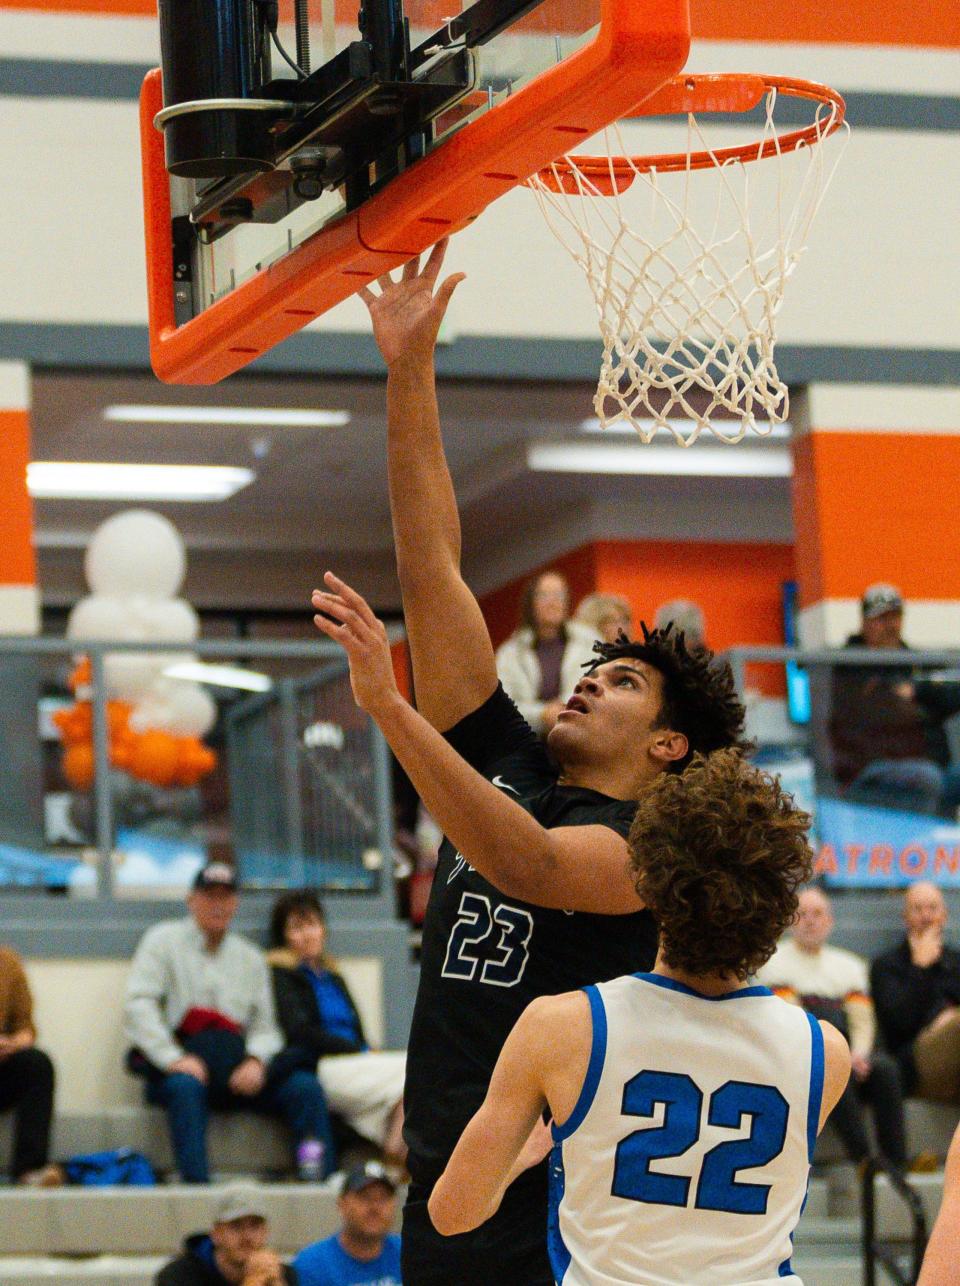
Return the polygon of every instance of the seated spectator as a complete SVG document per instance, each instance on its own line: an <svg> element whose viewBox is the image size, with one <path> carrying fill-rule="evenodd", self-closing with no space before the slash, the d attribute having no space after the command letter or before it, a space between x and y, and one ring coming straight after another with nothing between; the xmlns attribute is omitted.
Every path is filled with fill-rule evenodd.
<svg viewBox="0 0 960 1286"><path fill-rule="evenodd" d="M906 1163L903 1100L899 1070L891 1056L874 1049L875 1025L873 1006L869 997L867 962L850 951L827 944L835 923L829 898L818 888L807 888L800 894L797 918L790 937L780 942L776 953L759 972L759 980L784 998L803 1007L809 1013L834 1025L847 1040L851 1051L851 1079L830 1116L852 1161L866 1160L872 1151L863 1119L862 1101L872 1103L880 1152L900 1169Z"/></svg>
<svg viewBox="0 0 960 1286"><path fill-rule="evenodd" d="M200 870L187 903L191 914L185 919L161 923L148 930L137 948L126 986L125 1032L133 1048L127 1065L145 1076L147 1101L166 1107L178 1173L184 1182L209 1182L206 1134L209 1107L244 1108L285 1118L297 1144L298 1166L304 1179L332 1169L333 1149L324 1094L312 1070L296 1066L296 1060L280 1052L284 1041L276 1023L269 973L260 950L229 929L239 904L234 869L218 861ZM324 1154L318 1166L319 1143Z"/></svg>
<svg viewBox="0 0 960 1286"><path fill-rule="evenodd" d="M655 627L661 629L671 622L675 631L683 633L688 649L706 647L706 630L704 613L701 607L693 601L681 599L667 601L656 610L654 621Z"/></svg>
<svg viewBox="0 0 960 1286"><path fill-rule="evenodd" d="M932 883L920 882L907 889L904 902L905 939L898 947L874 960L871 970L872 989L880 1030L887 1047L900 1064L906 1091L934 1101L960 1103L960 953L946 945L943 937L949 914L941 891Z"/></svg>
<svg viewBox="0 0 960 1286"><path fill-rule="evenodd" d="M406 1054L401 1051L374 1051L369 1048L357 1009L346 985L326 953L326 921L322 906L314 892L308 890L281 895L271 914L271 962L278 1021L291 1050L305 1051L322 1085L330 1110L342 1116L357 1133L382 1148L386 1159L402 1163L407 1155L402 1136Z"/></svg>
<svg viewBox="0 0 960 1286"><path fill-rule="evenodd" d="M573 620L586 626L594 638L613 644L621 632L632 638L632 617L630 603L620 595L606 593L593 593L584 597L577 606Z"/></svg>
<svg viewBox="0 0 960 1286"><path fill-rule="evenodd" d="M339 1233L307 1247L296 1256L293 1262L300 1286L401 1286L400 1237L389 1232L396 1216L396 1188L386 1170L374 1161L351 1171L346 1176L338 1203L342 1226Z"/></svg>
<svg viewBox="0 0 960 1286"><path fill-rule="evenodd" d="M499 648L496 655L497 671L502 685L533 729L544 737L551 731L557 717L581 676L583 663L593 658L592 647L596 636L585 626L569 619L569 589L565 576L551 569L540 574L525 589L520 626Z"/></svg>
<svg viewBox="0 0 960 1286"><path fill-rule="evenodd" d="M276 1252L268 1248L268 1226L266 1210L255 1190L237 1185L227 1190L218 1205L210 1233L196 1233L185 1240L183 1254L163 1267L155 1278L155 1286L293 1286L297 1286L298 1277L294 1269L282 1263Z"/></svg>
<svg viewBox="0 0 960 1286"><path fill-rule="evenodd" d="M855 802L954 816L960 800L960 769L951 766L949 747L943 721L960 709L960 684L936 682L916 674L912 667L864 665L834 667L829 731L832 753L832 771L839 787ZM900 591L891 585L875 584L866 589L861 603L862 629L848 638L846 648L907 649L901 635L904 606Z"/></svg>
<svg viewBox="0 0 960 1286"><path fill-rule="evenodd" d="M27 979L19 956L10 948L0 946L0 1112L12 1109L14 1114L12 1177L19 1184L38 1186L56 1186L64 1181L60 1167L48 1165L49 1144L54 1092L54 1070L49 1056L35 1046L36 1033L32 1017L32 999Z"/></svg>
<svg viewBox="0 0 960 1286"><path fill-rule="evenodd" d="M960 1260L960 1127L957 1128L949 1149L944 1176L943 1195L940 1210L928 1244L917 1286L951 1286L957 1281L957 1267Z"/></svg>

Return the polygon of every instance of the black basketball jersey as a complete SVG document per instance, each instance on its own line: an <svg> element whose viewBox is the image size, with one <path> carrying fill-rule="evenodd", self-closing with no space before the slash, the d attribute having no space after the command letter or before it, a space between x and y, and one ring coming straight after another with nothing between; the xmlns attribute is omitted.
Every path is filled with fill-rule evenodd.
<svg viewBox="0 0 960 1286"><path fill-rule="evenodd" d="M616 916L548 909L505 896L472 868L444 838L424 925L420 981L409 1043L405 1097L405 1135L409 1148L408 1166L415 1184L433 1187L466 1124L482 1102L503 1043L525 1007L537 996L560 993L653 967L658 933L649 912ZM563 787L544 747L500 686L490 699L445 734L455 749L496 786L514 799L545 827L602 824L627 837L636 808L635 802L617 800L590 789Z"/></svg>

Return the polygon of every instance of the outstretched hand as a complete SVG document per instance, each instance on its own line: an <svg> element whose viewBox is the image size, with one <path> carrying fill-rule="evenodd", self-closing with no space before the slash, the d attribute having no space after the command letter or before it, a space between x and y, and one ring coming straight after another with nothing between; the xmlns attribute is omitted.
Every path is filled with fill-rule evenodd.
<svg viewBox="0 0 960 1286"><path fill-rule="evenodd" d="M386 630L362 596L328 570L324 576L328 591L313 590L312 603L317 612L314 621L319 630L344 648L349 661L351 686L357 706L375 716L378 707L398 694Z"/></svg>
<svg viewBox="0 0 960 1286"><path fill-rule="evenodd" d="M388 367L404 358L431 358L439 328L455 288L466 275L462 273L451 274L435 289L448 244L445 238L434 246L421 271L419 255L403 266L400 281L394 281L389 273L377 278L380 294L365 286L358 292L368 307L373 324L374 336Z"/></svg>

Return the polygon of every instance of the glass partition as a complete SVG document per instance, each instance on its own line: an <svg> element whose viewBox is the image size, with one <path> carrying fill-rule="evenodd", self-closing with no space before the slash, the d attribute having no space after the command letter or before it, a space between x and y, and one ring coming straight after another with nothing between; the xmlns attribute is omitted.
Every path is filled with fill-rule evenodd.
<svg viewBox="0 0 960 1286"><path fill-rule="evenodd" d="M757 743L756 761L776 773L813 817L817 852L816 875L836 887L901 887L921 878L960 888L960 652L849 648L816 651L740 648L727 653L748 709L748 732Z"/></svg>
<svg viewBox="0 0 960 1286"><path fill-rule="evenodd" d="M181 896L202 864L217 857L235 864L245 887L270 889L305 885L381 898L392 908L392 824L388 751L377 728L354 704L343 653L324 642L200 642L185 656L182 646L83 643L81 657L74 641L19 638L0 638L0 748L4 785L0 798L0 889L47 890L73 898ZM105 674L151 665L162 681L152 685L151 708L106 698Z"/></svg>

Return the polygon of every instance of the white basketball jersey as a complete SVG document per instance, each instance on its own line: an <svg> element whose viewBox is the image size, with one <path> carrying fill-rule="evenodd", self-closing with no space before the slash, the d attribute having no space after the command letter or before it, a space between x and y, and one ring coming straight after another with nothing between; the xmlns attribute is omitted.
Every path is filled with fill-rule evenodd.
<svg viewBox="0 0 960 1286"><path fill-rule="evenodd" d="M823 1079L823 1041L819 1025L802 1010L777 998L766 987L752 986L712 999L656 974L638 974L587 988L593 1024L592 1052L582 1091L569 1120L554 1129L555 1145L551 1159L550 1254L556 1281L570 1286L801 1286L790 1265L793 1233L803 1207L819 1117Z"/></svg>

